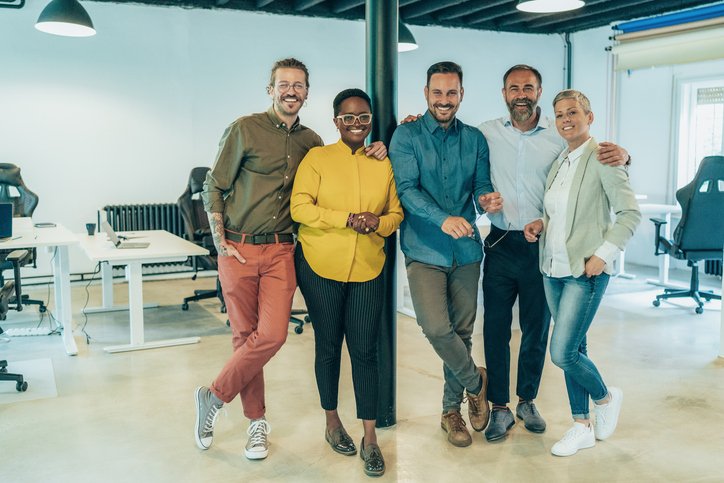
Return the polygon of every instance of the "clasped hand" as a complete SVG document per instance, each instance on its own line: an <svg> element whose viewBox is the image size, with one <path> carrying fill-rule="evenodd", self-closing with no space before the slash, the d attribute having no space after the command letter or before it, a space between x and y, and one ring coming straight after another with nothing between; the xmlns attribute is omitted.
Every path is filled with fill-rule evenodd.
<svg viewBox="0 0 724 483"><path fill-rule="evenodd" d="M373 213L369 212L363 212L354 215L352 227L356 232L361 234L366 235L370 234L376 231L379 227L379 217Z"/></svg>

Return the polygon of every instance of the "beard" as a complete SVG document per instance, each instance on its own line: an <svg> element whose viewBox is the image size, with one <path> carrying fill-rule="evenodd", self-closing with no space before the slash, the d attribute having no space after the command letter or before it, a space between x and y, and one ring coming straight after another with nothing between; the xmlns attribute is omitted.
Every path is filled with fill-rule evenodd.
<svg viewBox="0 0 724 483"><path fill-rule="evenodd" d="M301 97L294 95L296 96L284 96L284 98L288 98L292 97L297 99L298 103L290 108L284 105L282 98L275 98L274 101L275 107L277 111L285 115L289 116L297 114L301 108L303 103Z"/></svg>
<svg viewBox="0 0 724 483"><path fill-rule="evenodd" d="M434 104L432 109L429 109L430 114L436 122L441 123L446 123L450 121L454 116L456 111L453 106L445 104ZM440 107L451 107L451 109L445 112L440 112L441 115L445 115L449 116L447 119L436 116L437 109L434 109Z"/></svg>
<svg viewBox="0 0 724 483"><path fill-rule="evenodd" d="M520 99L506 104L507 106L512 118L517 122L524 122L531 118L531 116L535 113L537 105L537 100L535 101L528 99ZM524 102L527 108L523 111L516 109L516 105Z"/></svg>

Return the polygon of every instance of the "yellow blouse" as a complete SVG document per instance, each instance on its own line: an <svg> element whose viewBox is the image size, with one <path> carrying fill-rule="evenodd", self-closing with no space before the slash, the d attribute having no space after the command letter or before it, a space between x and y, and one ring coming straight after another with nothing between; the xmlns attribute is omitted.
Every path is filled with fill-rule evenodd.
<svg viewBox="0 0 724 483"><path fill-rule="evenodd" d="M301 224L299 231L299 241L302 245L305 257L315 273L322 277L343 282L362 282L372 280L381 273L385 260L383 249L385 237L396 231L403 218L403 211L397 195L393 173L389 158L382 161L365 155L364 147L352 154L350 148L340 140L335 144L311 149L300 164L295 178L291 199L291 217ZM378 230L365 236L346 226L349 213L372 212L380 218Z"/></svg>

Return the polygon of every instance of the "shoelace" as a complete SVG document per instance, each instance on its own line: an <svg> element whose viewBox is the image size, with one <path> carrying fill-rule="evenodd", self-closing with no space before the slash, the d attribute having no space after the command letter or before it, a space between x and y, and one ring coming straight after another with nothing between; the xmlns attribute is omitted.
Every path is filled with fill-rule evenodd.
<svg viewBox="0 0 724 483"><path fill-rule="evenodd" d="M258 420L252 423L247 430L247 434L251 437L251 447L262 445L264 445L266 441L266 435L271 431L271 427L267 421L262 419L263 420Z"/></svg>
<svg viewBox="0 0 724 483"><path fill-rule="evenodd" d="M567 431L564 437L561 441L561 443L565 443L573 439L581 434L576 432L576 428L574 427Z"/></svg>
<svg viewBox="0 0 724 483"><path fill-rule="evenodd" d="M461 430L464 426L465 428L466 424L464 420L460 415L456 414L454 417L450 418L452 423L452 429L455 430Z"/></svg>
<svg viewBox="0 0 724 483"><path fill-rule="evenodd" d="M225 408L212 404L206 418L203 429L204 432L208 433L212 431L216 421L219 417L220 413L220 409L223 409L224 413L227 414Z"/></svg>

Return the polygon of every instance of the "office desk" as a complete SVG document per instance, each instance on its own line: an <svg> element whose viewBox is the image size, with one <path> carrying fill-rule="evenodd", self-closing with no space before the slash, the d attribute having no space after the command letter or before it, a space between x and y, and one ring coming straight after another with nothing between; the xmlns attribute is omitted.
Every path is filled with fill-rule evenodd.
<svg viewBox="0 0 724 483"><path fill-rule="evenodd" d="M77 355L78 349L72 334L72 315L70 281L69 252L68 247L80 243L73 233L58 223L55 227L45 228L38 228L32 227L18 232L14 227L15 239L0 243L0 249L16 249L54 247L53 266L54 288L56 318L63 329L62 340L68 355L73 356Z"/></svg>
<svg viewBox="0 0 724 483"><path fill-rule="evenodd" d="M93 236L78 235L80 247L93 262L107 264L107 275L103 277L103 294L112 293L112 278L110 274L112 266L125 265L129 289L130 335L130 344L105 347L105 352L114 353L196 343L200 338L196 337L148 342L144 341L144 324L142 282L142 264L184 261L187 257L209 255L207 250L168 232L160 230L133 232L133 242L150 242L149 248L141 249L116 249L104 233ZM104 303L108 300L104 295ZM129 233L118 233L122 235Z"/></svg>
<svg viewBox="0 0 724 483"><path fill-rule="evenodd" d="M671 239L671 214L681 214L681 207L678 205L652 204L639 204L642 215L642 223L646 222L650 223L649 218L653 217L658 218L663 218L667 223L662 226L662 231L661 235L667 239ZM666 253L659 256L659 276L658 280L652 279L647 279L647 283L663 286L669 286L668 281L668 274L670 258Z"/></svg>

